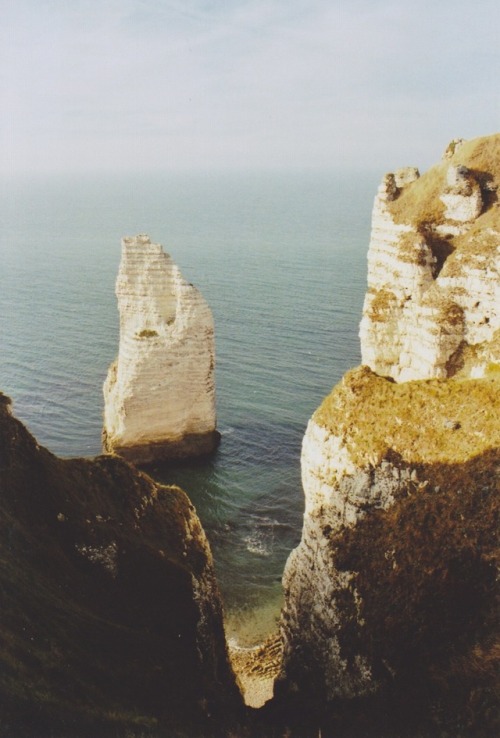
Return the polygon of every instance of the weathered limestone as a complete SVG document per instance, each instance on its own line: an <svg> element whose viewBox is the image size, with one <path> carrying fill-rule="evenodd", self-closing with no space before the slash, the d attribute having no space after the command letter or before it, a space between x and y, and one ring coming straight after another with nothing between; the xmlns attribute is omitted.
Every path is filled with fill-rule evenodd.
<svg viewBox="0 0 500 738"><path fill-rule="evenodd" d="M385 175L375 199L368 262L368 285L360 331L364 366L348 372L310 419L303 441L301 462L305 509L301 542L288 559L283 579L285 601L280 625L284 650L283 665L275 694L323 707L329 702L372 694L388 683L397 702L416 674L414 686L429 683L434 674L441 673L440 690L454 669L456 591L473 591L481 578L481 595L468 598L478 609L478 623L487 624L494 607L490 584L495 578L495 547L500 477L500 221L496 190L500 177L500 135L469 142L455 141L447 150L445 161L421 177L414 168ZM457 626L465 665L475 643L492 641L490 625L469 635L460 622ZM437 647L431 634L441 627L441 607L445 627ZM433 660L438 646L443 649L438 668ZM407 618L419 620L415 629Z"/></svg>
<svg viewBox="0 0 500 738"><path fill-rule="evenodd" d="M398 381L453 376L459 372L465 376L484 374L489 364L500 360L494 336L500 328L500 218L496 193L500 177L500 135L468 142L454 141L447 149L443 161L421 177L414 171L385 175L374 204L371 237L368 255L368 287L360 329L362 362L380 374L390 376Z"/></svg>
<svg viewBox="0 0 500 738"><path fill-rule="evenodd" d="M480 215L483 205L483 201L481 189L472 172L466 167L462 165L456 166L451 165L448 169L447 174L447 186L440 198L446 207L444 215L447 220L455 221L463 223L471 223Z"/></svg>
<svg viewBox="0 0 500 738"><path fill-rule="evenodd" d="M397 655L383 663L373 648L367 626L377 629L377 614L370 610L366 590L359 588L364 572L346 566L341 556L349 542L349 531L356 531L366 519L365 532L356 538L360 556L382 558L389 571L399 562L414 557L416 569L429 543L432 530L414 530L412 543L403 537L396 552L388 543L386 552L375 549L369 533L369 520L384 514L388 529L397 532L397 523L392 523L391 512L409 503L425 506L439 494L439 506L448 511L455 495L467 490L467 495L486 500L498 494L500 461L500 380L494 375L483 379L414 381L397 384L362 367L349 371L311 418L304 436L301 461L305 511L301 542L288 559L283 578L285 601L280 624L284 648L283 666L276 693L299 696L324 704L336 699L350 699L377 691L384 676L399 674ZM459 543L468 552L476 524L456 514L465 528ZM397 590L386 595L395 622L405 617ZM414 567L400 574L398 585L411 590ZM440 582L431 581L422 588L441 598ZM464 468L476 461L481 473L473 473L466 480ZM458 548L451 559L467 556ZM375 589L381 584L373 579L367 586ZM470 572L456 574L466 582ZM446 513L447 519L455 521L455 514ZM386 630L386 638L391 642L391 632Z"/></svg>
<svg viewBox="0 0 500 738"><path fill-rule="evenodd" d="M178 268L158 244L152 243L147 235L122 239L122 257L116 284L116 292L120 317L120 338L118 358L110 367L104 387L104 447L106 451L114 451L137 463L146 463L161 458L195 456L211 452L217 444L214 368L215 358L213 317L208 305L198 290L184 280Z"/></svg>

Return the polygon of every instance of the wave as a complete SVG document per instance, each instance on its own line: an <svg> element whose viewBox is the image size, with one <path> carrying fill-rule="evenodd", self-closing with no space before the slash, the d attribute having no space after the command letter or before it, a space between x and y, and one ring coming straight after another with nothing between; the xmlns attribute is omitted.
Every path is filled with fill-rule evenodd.
<svg viewBox="0 0 500 738"><path fill-rule="evenodd" d="M271 556L273 548L272 543L262 532L255 530L249 535L244 537L244 541L246 544L246 550L250 553L260 556Z"/></svg>

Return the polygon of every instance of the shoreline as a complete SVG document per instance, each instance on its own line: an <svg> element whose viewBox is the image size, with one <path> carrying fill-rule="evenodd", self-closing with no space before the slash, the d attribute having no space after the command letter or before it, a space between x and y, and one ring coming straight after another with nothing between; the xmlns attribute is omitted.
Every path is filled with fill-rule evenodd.
<svg viewBox="0 0 500 738"><path fill-rule="evenodd" d="M261 596L257 602L241 606L237 606L227 603L227 599L222 591L222 599L225 604L224 613L224 625L227 642L241 648L251 648L263 645L271 635L278 632L281 613L284 601L281 581L274 588Z"/></svg>
<svg viewBox="0 0 500 738"><path fill-rule="evenodd" d="M273 697L274 682L281 668L282 658L282 645L279 633L275 631L263 643L250 647L238 646L233 640L228 643L230 661L243 697L245 704L249 707L257 709L261 707Z"/></svg>

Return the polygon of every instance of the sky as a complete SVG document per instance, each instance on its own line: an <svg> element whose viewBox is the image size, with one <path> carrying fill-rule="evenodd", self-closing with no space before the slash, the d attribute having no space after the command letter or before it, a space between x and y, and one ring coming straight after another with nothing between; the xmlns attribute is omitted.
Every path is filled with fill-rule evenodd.
<svg viewBox="0 0 500 738"><path fill-rule="evenodd" d="M0 176L16 173L189 171L238 170L389 169L407 165L427 167L440 157L448 142L455 137L471 138L500 131L500 3L496 0L299 0L0 0Z"/></svg>

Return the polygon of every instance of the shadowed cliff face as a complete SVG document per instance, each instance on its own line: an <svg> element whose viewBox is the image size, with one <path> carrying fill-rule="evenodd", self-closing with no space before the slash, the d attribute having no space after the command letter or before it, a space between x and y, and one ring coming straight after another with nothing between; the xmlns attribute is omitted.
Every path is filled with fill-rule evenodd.
<svg viewBox="0 0 500 738"><path fill-rule="evenodd" d="M39 736L52 729L82 735L87 726L95 736L96 726L141 727L201 720L220 709L237 705L239 698L227 660L219 596L213 575L211 555L195 511L185 494L179 489L162 487L117 457L59 460L35 442L24 426L10 415L9 400L0 394L0 733L15 734L20 725L26 728L25 735Z"/></svg>
<svg viewBox="0 0 500 738"><path fill-rule="evenodd" d="M354 525L335 528L327 511L318 512L287 572L282 629L286 648L285 665L276 693L286 702L300 703L339 736L431 736L449 734L456 736L492 736L498 734L500 639L498 628L498 572L500 561L498 538L500 518L500 453L497 448L462 463L407 464L398 454L389 453L386 460L401 474L394 502L386 509L375 507Z"/></svg>
<svg viewBox="0 0 500 738"><path fill-rule="evenodd" d="M498 585L497 575L500 558L498 543L500 516L500 451L496 449L477 456L462 464L421 464L414 467L419 483L410 480L400 487L398 501L386 511L377 510L354 526L330 537L330 548L339 570L356 572L353 584L359 593L363 640L373 666L374 677L384 683L396 684L401 695L411 690L413 699L434 694L447 699L455 711L468 710L467 719L474 721L474 703L479 695L493 707L495 703L495 673L500 659L500 635L497 628ZM344 634L355 639L357 633Z"/></svg>
<svg viewBox="0 0 500 738"><path fill-rule="evenodd" d="M473 380L433 380L397 384L362 367L347 373L310 420L303 443L302 470L306 504L302 541L289 559L284 577L285 603L282 626L285 644L285 676L304 670L300 681L306 689L313 682L323 682L320 690L326 699L349 698L376 690L377 683L370 644L363 637L362 623L372 617L366 601L374 601L370 586L378 593L380 574L370 564L382 557L396 581L403 571L407 578L404 585L410 590L417 585L416 574L429 574L426 558L431 547L444 558L451 545L459 565L475 546L483 553L483 535L488 535L489 563L494 566L500 477L500 427L497 419L500 408L500 383L496 377ZM405 600L388 586L383 597L393 611L393 627L406 610ZM395 546L391 546L388 530L375 537L374 526L386 519L406 528ZM359 634L347 647L342 637L348 620ZM447 603L446 589L439 590L438 582L427 583L444 608ZM400 568L408 558L415 562L415 571ZM459 574L466 582L473 574L459 566ZM411 617L407 629L419 628ZM396 638L387 628L387 638ZM338 559L337 549L345 553ZM389 664L389 672L398 670ZM418 616L425 621L425 612Z"/></svg>

